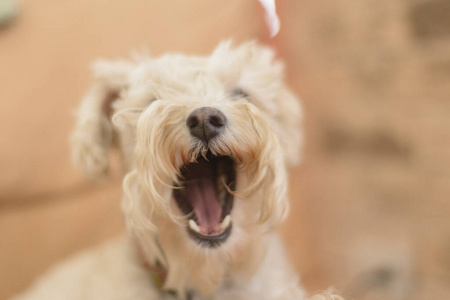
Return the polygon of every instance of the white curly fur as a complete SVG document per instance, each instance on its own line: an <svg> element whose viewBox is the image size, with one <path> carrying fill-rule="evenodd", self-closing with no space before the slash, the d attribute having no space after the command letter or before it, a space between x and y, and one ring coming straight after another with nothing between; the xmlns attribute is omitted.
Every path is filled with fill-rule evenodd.
<svg viewBox="0 0 450 300"><path fill-rule="evenodd" d="M121 153L125 177L123 182L124 194L122 206L130 236L81 256L58 268L19 299L172 299L171 295L161 293L154 287L136 253L138 247L147 262L160 261L169 271L163 288L176 290L181 298L188 291L194 291L194 300L259 299L305 299L303 291L297 283L297 277L287 260L274 227L285 218L288 210L286 167L299 161L301 111L297 99L283 83L283 65L275 59L271 50L251 42L234 48L230 42L223 42L208 58L172 54L157 58L145 57L132 61L99 62L94 65L95 82L82 103L77 115L77 123L71 139L74 164L90 178L104 178L108 172L108 151L115 144ZM174 202L172 192L180 174L180 166L195 161L199 155L205 155L208 149L213 154L231 156L237 164L237 183L232 213L233 230L228 240L218 248L210 249L198 245L186 233L187 219ZM206 147L191 136L186 125L186 119L192 111L200 107L218 108L228 119L226 130ZM249 97L232 95L235 88L242 89ZM312 299L340 299L318 294Z"/></svg>

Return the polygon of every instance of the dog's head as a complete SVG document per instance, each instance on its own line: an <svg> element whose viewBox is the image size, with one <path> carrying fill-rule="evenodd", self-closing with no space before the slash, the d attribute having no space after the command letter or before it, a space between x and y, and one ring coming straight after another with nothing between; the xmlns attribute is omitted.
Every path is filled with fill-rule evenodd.
<svg viewBox="0 0 450 300"><path fill-rule="evenodd" d="M134 62L103 62L96 65L97 80L80 109L78 125L73 136L74 161L87 174L95 177L105 174L108 164L105 158L113 136L117 135L127 174L124 180L125 195L123 205L128 227L140 240L146 250L151 253L152 234L157 233L166 257L178 251L188 252L192 263L197 255L233 259L256 245L263 235L286 216L288 208L285 165L297 163L299 157L300 133L299 127L301 116L298 101L283 83L283 65L276 61L271 50L252 43L233 48L230 42L223 43L208 57L168 55L157 58L144 58Z"/></svg>

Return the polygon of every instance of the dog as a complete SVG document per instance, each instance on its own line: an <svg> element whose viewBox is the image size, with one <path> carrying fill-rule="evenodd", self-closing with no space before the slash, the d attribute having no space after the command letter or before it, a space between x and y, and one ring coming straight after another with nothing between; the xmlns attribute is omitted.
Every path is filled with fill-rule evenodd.
<svg viewBox="0 0 450 300"><path fill-rule="evenodd" d="M109 172L109 151L113 148L119 149L124 172L122 209L129 234L101 247L87 252L59 266L16 299L131 299L135 300L170 299L212 300L267 299L305 299L305 293L298 283L298 278L286 257L275 227L285 218L289 208L286 167L298 164L300 155L302 111L297 98L284 82L282 64L271 49L251 41L237 46L230 41L221 43L210 56L192 56L170 54L155 58L143 56L127 61L99 61L94 66L94 83L84 98L77 113L77 120L71 141L74 165L88 177L96 179L105 178ZM331 299L332 294L323 294L314 299Z"/></svg>

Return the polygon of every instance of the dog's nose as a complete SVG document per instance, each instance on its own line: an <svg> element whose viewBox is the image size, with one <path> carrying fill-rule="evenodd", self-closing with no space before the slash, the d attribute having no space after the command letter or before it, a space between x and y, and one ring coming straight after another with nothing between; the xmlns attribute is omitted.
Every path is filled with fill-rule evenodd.
<svg viewBox="0 0 450 300"><path fill-rule="evenodd" d="M219 110L215 108L209 107L202 107L193 111L188 117L186 121L186 124L189 128L191 135L196 137L205 142L207 142L211 139L218 135L224 128L227 122L225 115Z"/></svg>

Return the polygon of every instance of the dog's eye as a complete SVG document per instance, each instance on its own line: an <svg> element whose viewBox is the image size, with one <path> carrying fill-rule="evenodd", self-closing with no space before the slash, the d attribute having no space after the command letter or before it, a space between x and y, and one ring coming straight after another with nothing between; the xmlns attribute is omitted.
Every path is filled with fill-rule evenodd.
<svg viewBox="0 0 450 300"><path fill-rule="evenodd" d="M240 88L236 88L232 90L231 93L233 97L238 99L243 98L249 99L249 95L242 89Z"/></svg>

